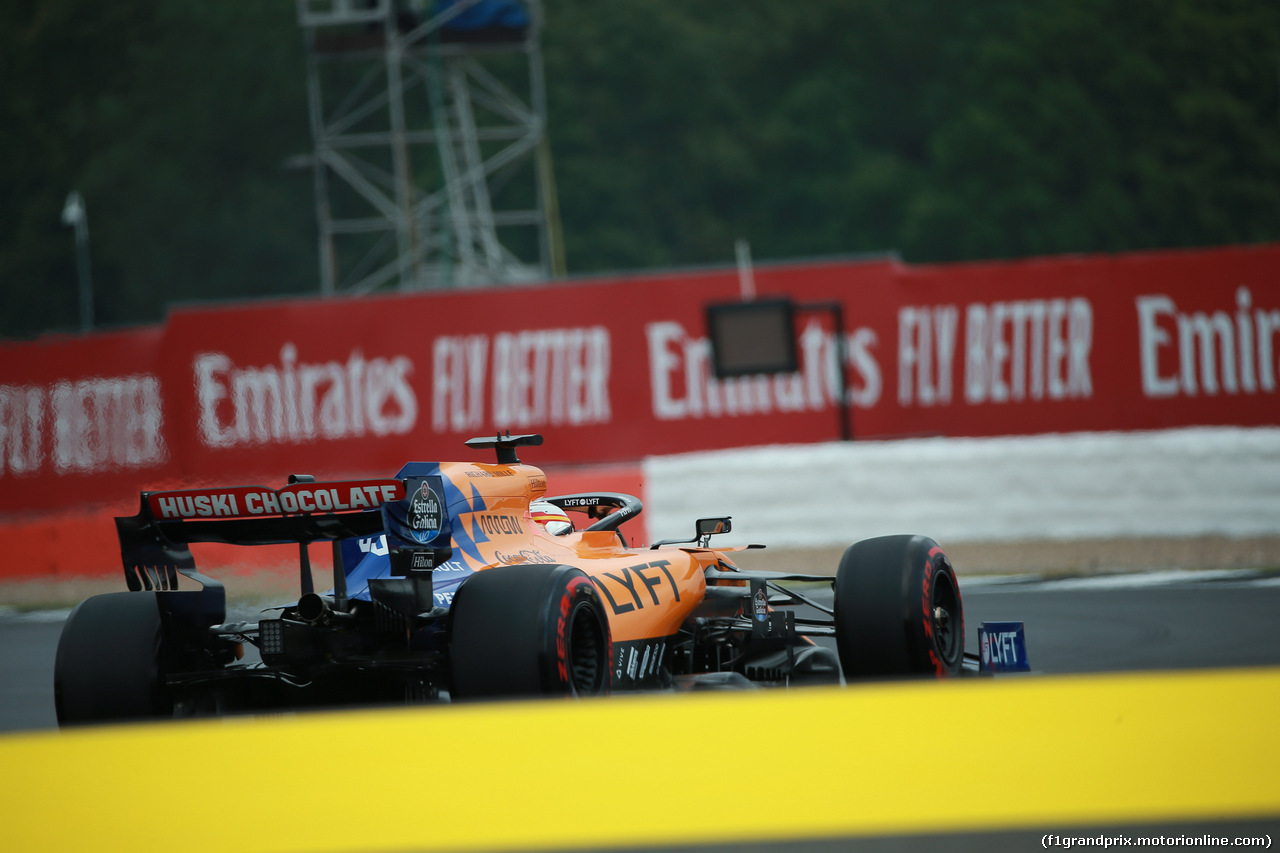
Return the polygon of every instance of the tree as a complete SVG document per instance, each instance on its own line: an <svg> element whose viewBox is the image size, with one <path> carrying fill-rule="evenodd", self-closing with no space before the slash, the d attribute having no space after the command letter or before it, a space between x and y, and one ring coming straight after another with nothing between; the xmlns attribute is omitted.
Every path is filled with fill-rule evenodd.
<svg viewBox="0 0 1280 853"><path fill-rule="evenodd" d="M50 0L5 6L0 23L6 92L0 124L0 145L13 155L0 164L0 300L0 333L13 335L77 325L74 260L70 235L57 218L67 192L78 188L86 198L91 238L97 323L106 326L157 320L171 301L230 298L314 290L317 266L309 174L285 171L286 157L309 149L302 41L289 4L270 2L207 3L194 0L95 2L90 0Z"/></svg>
<svg viewBox="0 0 1280 853"><path fill-rule="evenodd" d="M758 260L895 250L916 263L1280 240L1280 7L1260 0L989 0L980 4L942 0L813 0L788 4L760 0L634 1L544 0L547 24L543 39L552 147L569 270L577 274L730 262L735 238L748 237ZM314 201L308 174L282 168L288 156L310 151L302 38L290 0L113 0L15 0L0 7L0 276L0 336L77 327L73 238L58 216L67 192L78 188L88 203L99 323L155 321L170 302L317 291Z"/></svg>

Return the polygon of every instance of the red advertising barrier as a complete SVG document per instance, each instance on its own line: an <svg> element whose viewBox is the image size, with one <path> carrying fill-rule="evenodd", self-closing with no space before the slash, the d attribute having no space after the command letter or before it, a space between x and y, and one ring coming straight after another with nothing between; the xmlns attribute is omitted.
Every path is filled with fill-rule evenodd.
<svg viewBox="0 0 1280 853"><path fill-rule="evenodd" d="M834 337L828 314L804 306L839 301L846 316L844 376L857 439L926 435L975 436L1208 425L1259 425L1280 423L1280 246L1270 246L921 267L890 263L826 262L758 267L756 292L797 302L798 373L716 381L702 319L705 304L738 300L737 273L728 269L473 291L285 301L176 310L162 328L0 345L0 514L9 518L135 500L138 489L207 484L281 486L288 473L311 473L323 479L391 475L407 460L468 458L463 439L500 430L543 433L547 444L524 455L546 467L635 460L648 455L757 444L825 441L839 438Z"/></svg>

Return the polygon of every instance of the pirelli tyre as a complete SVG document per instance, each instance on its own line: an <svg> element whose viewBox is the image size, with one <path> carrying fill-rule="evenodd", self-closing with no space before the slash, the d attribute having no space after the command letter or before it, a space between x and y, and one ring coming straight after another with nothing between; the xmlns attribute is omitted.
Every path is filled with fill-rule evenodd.
<svg viewBox="0 0 1280 853"><path fill-rule="evenodd" d="M846 549L837 571L834 602L837 648L846 680L921 675L946 677L958 674L963 664L964 626L959 584L950 562L936 542L924 536L896 535L863 540Z"/></svg>
<svg viewBox="0 0 1280 853"><path fill-rule="evenodd" d="M496 567L478 572L461 584L452 603L450 653L452 697L458 699L546 696L587 696L608 693L610 683L611 633L598 590L583 571L566 565L528 564Z"/></svg>
<svg viewBox="0 0 1280 853"><path fill-rule="evenodd" d="M56 654L54 677L55 710L60 725L131 720L172 715L173 709L160 684L163 643L162 619L156 592L121 592L95 596L85 600L72 611L63 627Z"/></svg>

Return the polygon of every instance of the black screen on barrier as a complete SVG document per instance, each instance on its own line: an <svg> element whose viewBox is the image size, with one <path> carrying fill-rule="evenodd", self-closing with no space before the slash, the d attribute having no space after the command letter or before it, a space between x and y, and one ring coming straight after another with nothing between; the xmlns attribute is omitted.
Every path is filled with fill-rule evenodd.
<svg viewBox="0 0 1280 853"><path fill-rule="evenodd" d="M777 299L706 306L707 329L712 349L714 375L720 379L745 375L795 372L798 368L792 304L790 300Z"/></svg>

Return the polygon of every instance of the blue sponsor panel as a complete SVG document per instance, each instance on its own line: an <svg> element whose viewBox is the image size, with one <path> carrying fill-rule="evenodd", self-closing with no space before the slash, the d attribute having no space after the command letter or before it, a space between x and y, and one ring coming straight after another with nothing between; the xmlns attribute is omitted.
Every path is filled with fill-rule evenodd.
<svg viewBox="0 0 1280 853"><path fill-rule="evenodd" d="M351 567L346 573L350 599L370 601L369 579L391 577L389 551L385 536L380 535L356 540L344 540L344 565ZM433 570L433 595L436 605L447 607L451 606L453 596L459 584L473 573L474 569L462 559L450 559ZM349 542L350 557L346 556Z"/></svg>
<svg viewBox="0 0 1280 853"><path fill-rule="evenodd" d="M342 547L350 599L370 601L369 580L392 577L390 552L397 547L454 547L454 556L433 570L433 597L438 606L450 607L456 587L484 561L476 549L472 535L456 519L456 513L484 509L484 499L475 493L469 500L441 474L436 463L408 463L396 476L407 484L405 500L384 506L384 525L387 532L377 536L343 540Z"/></svg>
<svg viewBox="0 0 1280 853"><path fill-rule="evenodd" d="M379 536L342 541L343 558L349 597L354 600L370 601L369 580L376 578L390 577L390 566L389 551L384 534Z"/></svg>
<svg viewBox="0 0 1280 853"><path fill-rule="evenodd" d="M438 539L448 545L451 529L449 516L445 505L440 475L406 478L406 497L402 501L386 503L381 506L388 545L392 550L435 545Z"/></svg>
<svg viewBox="0 0 1280 853"><path fill-rule="evenodd" d="M1010 672L1030 672L1030 666L1026 648L1023 622L984 622L979 626L978 633L980 656L980 671L993 673Z"/></svg>

